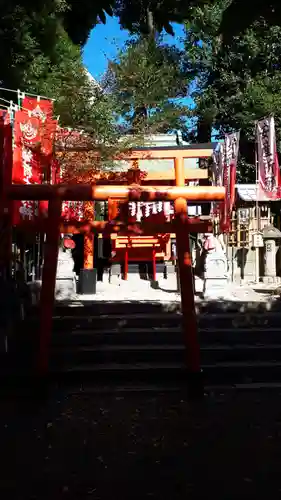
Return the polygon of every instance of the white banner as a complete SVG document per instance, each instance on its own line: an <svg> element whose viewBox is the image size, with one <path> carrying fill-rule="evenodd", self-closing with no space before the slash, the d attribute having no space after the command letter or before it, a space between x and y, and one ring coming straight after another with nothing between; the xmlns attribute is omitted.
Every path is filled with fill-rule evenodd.
<svg viewBox="0 0 281 500"><path fill-rule="evenodd" d="M223 166L224 160L223 155L224 157L223 150L223 143L219 143L215 151L214 151L212 159L213 159L212 170L212 184L216 186L222 186L223 184Z"/></svg>
<svg viewBox="0 0 281 500"><path fill-rule="evenodd" d="M223 232L228 231L229 229L231 214L235 200L236 171L239 147L240 132L234 132L236 133L226 134L223 143L219 143L213 155L212 184L218 186L224 186L226 191L226 198L224 204L218 203L212 203L212 209L213 215L220 216L221 222L221 228Z"/></svg>
<svg viewBox="0 0 281 500"><path fill-rule="evenodd" d="M280 197L280 174L277 153L276 146L275 127L274 118L270 117L257 122L256 132L257 148L258 170L258 177L260 186L267 196L273 199L276 199Z"/></svg>

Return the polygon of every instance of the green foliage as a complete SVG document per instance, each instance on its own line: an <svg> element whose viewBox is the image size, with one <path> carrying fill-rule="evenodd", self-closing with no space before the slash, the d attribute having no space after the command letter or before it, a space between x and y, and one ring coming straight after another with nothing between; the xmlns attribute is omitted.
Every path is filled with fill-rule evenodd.
<svg viewBox="0 0 281 500"><path fill-rule="evenodd" d="M147 34L150 32L149 19L149 15L152 15L155 30L159 33L164 29L168 34L173 34L172 22L181 23L187 18L190 5L200 2L202 0L177 0L176 2L173 0L129 0L115 0L113 7L114 14L119 17L121 26L127 29L132 33L140 33Z"/></svg>
<svg viewBox="0 0 281 500"><path fill-rule="evenodd" d="M118 16L122 28L127 29L132 33L138 33L147 34L151 31L148 25L148 14L152 13L154 27L160 34L163 29L168 33L173 34L171 22L176 22L181 23L187 17L189 6L195 3L201 2L201 0L162 0L94 0L81 0L78 2L75 0L68 0L69 9L65 17L65 26L71 38L75 43L84 44L87 39L90 31L97 22L105 23L106 19L105 14Z"/></svg>
<svg viewBox="0 0 281 500"><path fill-rule="evenodd" d="M59 125L86 130L91 138L92 144L101 149L109 149L118 143L121 131L118 125L117 104L113 96L103 93L99 87L90 82L82 62L81 49L70 40L62 25L63 15L67 6L64 1L54 0L38 3L34 12L31 7L32 2L24 1L20 6L15 2L8 5L4 8L0 28L0 46L2 77L2 86L14 89L19 88L24 91L46 96L55 99L55 113L60 116ZM7 99L15 97L4 91L3 97ZM10 43L4 43L7 37Z"/></svg>
<svg viewBox="0 0 281 500"><path fill-rule="evenodd" d="M202 130L210 136L212 129L216 131L219 137L224 133L234 130L241 129L241 140L240 149L241 153L240 172L242 181L253 180L254 148L255 121L270 114L275 115L277 137L281 137L281 71L279 57L281 46L281 26L270 26L263 18L256 22L242 34L234 37L226 44L220 35L221 20L225 11L229 4L228 0L217 0L214 5L206 5L202 7L193 9L191 19L186 25L186 38L185 42L187 71L195 78L196 86L193 96L196 105L194 113L199 119L198 134L198 140L202 141Z"/></svg>
<svg viewBox="0 0 281 500"><path fill-rule="evenodd" d="M56 45L59 34L59 29L61 20L63 13L67 6L64 0L52 0L44 1L40 0L36 3L28 0L4 0L1 4L0 41L1 77L2 85L12 88L16 88L20 86L27 73L39 74L46 65L56 63Z"/></svg>
<svg viewBox="0 0 281 500"><path fill-rule="evenodd" d="M251 27L254 22L258 21L262 18L266 19L267 25L272 26L281 25L281 4L279 0L271 0L267 1L263 0L247 0L246 2L242 0L232 0L223 14L222 21L220 27L220 31L223 35L224 41L227 43L232 40L234 36L241 34Z"/></svg>
<svg viewBox="0 0 281 500"><path fill-rule="evenodd" d="M116 60L109 63L108 71L105 77L105 82L110 92L115 95L120 104L120 108L124 132L137 132L146 133L167 132L181 128L188 110L180 101L187 95L189 81L186 75L182 63L182 51L176 48L161 44L161 39L155 39L152 35L145 38L141 37L129 41L124 50L119 53Z"/></svg>
<svg viewBox="0 0 281 500"><path fill-rule="evenodd" d="M241 128L241 176L250 178L253 159L254 120L271 113L275 114L277 137L281 139L281 70L279 61L281 49L281 4L275 0L247 0L179 0L175 2L171 0L79 0L3 0L1 4L0 38L1 86L29 91L56 98L55 110L60 117L60 124L89 131L94 143L113 151L120 142L121 135L126 132L129 144L132 131L140 140L144 134L169 131L185 127L187 117L197 119L197 140L203 142L210 140L212 128L220 136L225 132ZM119 16L121 26L136 34L149 32L152 36L134 38L110 65L102 90L90 84L82 64L81 49L96 22L106 22L105 13ZM163 29L172 34L171 22L181 22L184 18L186 23L185 54L174 47L165 46L155 35ZM182 100L191 90L196 108L192 111L182 104Z"/></svg>
<svg viewBox="0 0 281 500"><path fill-rule="evenodd" d="M182 23L189 19L190 8L203 7L207 5L212 7L219 3L215 0L163 0L94 0L79 0L68 0L69 9L65 12L64 24L71 38L75 43L84 44L91 30L97 22L106 22L105 14L115 15L119 18L121 26L133 33L148 33L148 12L152 12L155 29L160 33L163 29L168 33L173 34L171 22ZM227 7L224 11L220 23L219 30L227 44L234 36L242 33L262 17L266 19L268 24L273 25L281 24L281 2L277 0L229 0Z"/></svg>

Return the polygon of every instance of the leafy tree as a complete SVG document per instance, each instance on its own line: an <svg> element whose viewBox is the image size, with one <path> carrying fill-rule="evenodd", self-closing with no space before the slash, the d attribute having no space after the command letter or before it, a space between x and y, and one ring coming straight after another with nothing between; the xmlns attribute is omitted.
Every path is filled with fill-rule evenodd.
<svg viewBox="0 0 281 500"><path fill-rule="evenodd" d="M0 40L1 74L2 86L13 88L17 88L21 86L24 76L28 73L42 73L42 68L56 63L57 52L56 51L56 44L60 33L60 29L63 13L67 6L65 0L39 0L35 3L30 0L2 0L1 5Z"/></svg>
<svg viewBox="0 0 281 500"><path fill-rule="evenodd" d="M190 20L186 25L186 37L185 46L188 72L195 78L196 86L193 96L196 104L194 112L198 117L197 141L210 139L212 130L216 131L219 137L225 132L241 129L241 138L240 149L241 153L240 170L241 178L245 181L254 179L254 122L264 116L274 113L276 121L277 136L281 137L280 107L281 101L281 92L280 88L281 76L279 58L281 46L281 28L277 26L271 26L263 19L257 21L241 35L235 37L227 44L223 42L219 32L222 17L229 2L222 0L217 2L212 6L206 5L201 8L194 8Z"/></svg>
<svg viewBox="0 0 281 500"><path fill-rule="evenodd" d="M147 33L148 19L148 14L152 13L156 30L160 33L163 29L168 33L173 34L172 22L181 23L189 19L190 8L201 7L205 5L213 6L218 2L214 0L161 0L98 0L94 2L90 0L82 0L78 2L74 0L68 0L69 8L66 12L64 22L68 32L75 43L84 44L91 30L97 22L106 22L105 14L118 16L122 27L133 33ZM227 43L233 36L243 32L262 17L266 19L269 25L281 25L281 4L279 0L230 0L221 18L219 30Z"/></svg>
<svg viewBox="0 0 281 500"><path fill-rule="evenodd" d="M94 2L91 0L82 0L78 2L75 0L69 0L70 9L66 12L65 21L65 26L73 41L76 43L84 44L88 36L90 31L97 22L106 22L105 14L118 16L122 28L128 29L132 33L141 33L146 34L150 31L148 26L150 13L153 15L153 21L155 29L160 33L164 28L168 33L173 34L171 22L176 22L180 23L186 18L190 4L200 2L201 0L170 0L97 0Z"/></svg>
<svg viewBox="0 0 281 500"><path fill-rule="evenodd" d="M161 43L161 39L150 35L146 37L138 37L129 41L124 50L120 52L115 61L110 61L108 71L105 77L105 81L111 93L115 95L120 104L123 129L125 133L129 132L151 134L158 132L167 132L181 128L185 120L188 109L182 103L182 99L187 95L189 80L186 76L182 63L182 51L176 48Z"/></svg>
<svg viewBox="0 0 281 500"><path fill-rule="evenodd" d="M223 14L222 21L220 27L220 31L223 35L225 42L230 41L234 36L245 32L254 22L258 21L262 18L266 19L267 25L272 26L281 25L281 4L279 0L271 0L267 1L263 0L247 0L247 2L240 0L232 0Z"/></svg>
<svg viewBox="0 0 281 500"><path fill-rule="evenodd" d="M99 150L105 163L112 154L126 146L128 142L120 143L121 130L118 121L118 103L113 95L107 93L99 86L92 83L89 79L82 62L81 48L73 44L62 25L63 15L67 6L64 0L50 0L46 2L39 2L33 12L31 2L23 1L19 4L14 0L3 9L3 15L0 26L0 45L2 77L2 86L13 89L19 88L25 91L49 97L55 99L55 113L60 116L59 122L61 126L83 130L87 135L87 148L95 148ZM2 95L6 99L11 99L12 95L5 91ZM9 43L1 43L7 39Z"/></svg>

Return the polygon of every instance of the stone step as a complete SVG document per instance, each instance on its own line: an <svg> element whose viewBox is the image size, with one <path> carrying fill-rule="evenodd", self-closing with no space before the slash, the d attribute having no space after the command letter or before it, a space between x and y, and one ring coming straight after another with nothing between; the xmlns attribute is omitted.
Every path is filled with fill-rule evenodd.
<svg viewBox="0 0 281 500"><path fill-rule="evenodd" d="M116 314L121 316L131 314L153 314L165 312L181 312L181 305L179 301L169 302L161 302L150 300L118 300L110 302L102 301L81 301L71 301L63 303L57 303L54 312L54 316L67 316L71 315L76 316L80 315L83 316L88 315L93 316L103 314ZM278 304L266 302L218 301L201 301L196 303L196 309L197 313L235 313L248 314L263 313L267 314L271 311L281 314L280 313ZM118 298L118 290L115 297Z"/></svg>
<svg viewBox="0 0 281 500"><path fill-rule="evenodd" d="M160 326L175 327L181 325L182 317L179 313L166 313L147 314L109 315L100 314L102 315L55 316L53 322L53 331L60 331L64 329L73 330L78 328L85 329L112 329L117 327L120 329L125 327L129 328L144 327L154 328ZM197 318L199 328L234 328L238 329L245 328L281 328L281 313L264 313L246 314L218 313L216 314L198 314ZM35 317L31 323L34 327L38 327L38 319Z"/></svg>
<svg viewBox="0 0 281 500"><path fill-rule="evenodd" d="M54 316L83 316L87 315L92 316L106 314L110 315L115 314L121 316L129 314L153 314L165 312L174 312L181 311L181 307L179 302L165 303L143 300L143 301L138 300L126 301L123 300L119 301L117 300L113 302L99 301L94 302L90 301L77 301L64 304L56 303L54 310ZM118 297L118 289L116 292L116 297Z"/></svg>
<svg viewBox="0 0 281 500"><path fill-rule="evenodd" d="M64 347L71 346L76 346L121 345L138 345L150 344L161 345L166 344L171 345L175 344L184 345L184 339L180 325L177 327L134 328L128 328L105 330L83 329L75 329L65 330L53 333L52 342L53 346L60 346ZM231 328L225 329L209 328L199 330L199 341L201 346L214 344L231 346L239 344L246 345L255 345L259 344L265 346L269 344L277 344L281 342L281 328L245 328L237 329Z"/></svg>
<svg viewBox="0 0 281 500"><path fill-rule="evenodd" d="M105 345L87 346L71 348L59 348L53 349L51 360L52 366L62 367L64 364L87 363L134 363L147 362L151 363L156 362L171 362L184 363L185 349L183 345L179 344L170 345L164 344L157 345L153 344L145 344L141 345ZM203 364L212 364L230 362L244 362L267 361L281 361L281 344L264 346L254 345L235 345L231 346L225 345L201 346L201 358Z"/></svg>
<svg viewBox="0 0 281 500"><path fill-rule="evenodd" d="M66 349L63 347L60 349L53 349L51 359L52 365L60 367L64 364L86 363L121 363L133 363L146 362L150 363L159 362L184 362L184 347L181 345L151 345L143 344L142 346L138 345L110 345L88 346L78 347L71 349Z"/></svg>
<svg viewBox="0 0 281 500"><path fill-rule="evenodd" d="M140 316L134 315L127 317L118 316L114 317L97 316L93 317L79 317L75 318L71 317L55 318L53 322L53 331L55 332L65 330L72 331L76 329L103 330L120 330L124 328L135 328L144 327L152 329L165 326L174 327L179 327L183 318L179 315L164 315L146 316Z"/></svg>
<svg viewBox="0 0 281 500"><path fill-rule="evenodd" d="M202 364L202 368L206 384L220 384L224 383L225 385L243 383L252 383L281 382L281 360L273 361L275 360L261 361L260 360L254 361L246 361L230 361Z"/></svg>
<svg viewBox="0 0 281 500"><path fill-rule="evenodd" d="M75 383L79 382L81 384L93 382L99 384L107 383L112 385L123 382L128 383L138 383L148 382L154 384L158 382L162 384L184 383L188 378L188 373L185 366L181 363L156 363L141 362L139 363L104 363L99 364L91 363L79 363L69 366L66 364L63 369L57 370L54 367L51 374L57 381L62 380L70 380ZM259 361L253 362L225 362L213 364L202 364L202 371L203 380L206 385L230 385L260 383L281 382L281 362Z"/></svg>
<svg viewBox="0 0 281 500"><path fill-rule="evenodd" d="M281 340L281 329L279 325L277 328L265 326L259 328L254 326L247 328L235 328L231 327L227 328L223 328L210 326L209 328L203 328L199 329L199 341L201 345L206 344L227 344L231 346L237 344L252 344L265 346L269 344L278 344Z"/></svg>
<svg viewBox="0 0 281 500"><path fill-rule="evenodd" d="M52 346L69 346L74 345L78 347L80 346L117 345L124 345L149 344L162 345L166 343L170 345L177 344L183 344L182 332L180 327L170 328L155 327L150 329L144 328L126 329L96 330L88 329L82 330L78 329L74 330L67 330L59 332L54 332L52 339Z"/></svg>

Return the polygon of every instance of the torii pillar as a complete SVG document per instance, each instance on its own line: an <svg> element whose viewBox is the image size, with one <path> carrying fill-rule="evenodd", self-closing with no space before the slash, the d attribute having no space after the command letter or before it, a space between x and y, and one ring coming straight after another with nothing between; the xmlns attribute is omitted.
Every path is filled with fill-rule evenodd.
<svg viewBox="0 0 281 500"><path fill-rule="evenodd" d="M177 260L179 268L182 313L183 329L183 335L186 348L185 352L188 381L188 386L193 396L202 395L203 389L203 384L200 363L200 349L198 337L198 331L194 297L193 275L192 266L192 258L190 248L190 229L188 221L188 208L186 199L182 198L177 198L174 203L175 212L176 228ZM175 182L176 186L185 186L184 158L175 158L174 162L175 172Z"/></svg>

